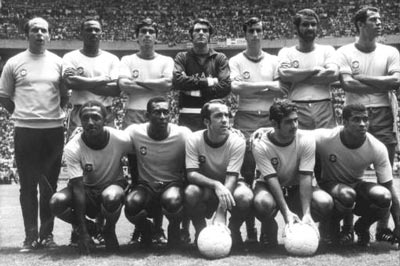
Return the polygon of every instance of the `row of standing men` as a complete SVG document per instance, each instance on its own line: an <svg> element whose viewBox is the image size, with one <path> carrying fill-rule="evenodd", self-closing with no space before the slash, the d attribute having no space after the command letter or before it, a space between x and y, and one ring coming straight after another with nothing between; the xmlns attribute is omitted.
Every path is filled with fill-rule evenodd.
<svg viewBox="0 0 400 266"><path fill-rule="evenodd" d="M306 129L335 126L332 104L330 100L329 85L339 79L342 87L346 92L346 104L361 103L367 107L370 121L369 131L386 145L390 160L393 164L396 140L393 114L397 105L394 93L399 85L400 68L398 51L392 47L377 43L376 39L382 32L382 24L378 9L368 7L357 12L354 20L359 36L356 42L342 47L336 52L333 47L314 43L320 18L310 9L300 11L292 18L298 34L298 45L282 48L277 58L261 50L263 23L257 18L251 18L243 24L247 45L246 50L229 60L222 54L209 47L209 40L214 31L212 26L206 19L197 19L189 30L194 47L186 52L179 52L174 61L155 52L154 45L157 34L157 25L150 19L144 20L135 27L139 45L138 53L123 57L120 63L116 56L100 49L101 25L97 20L89 19L82 22L83 48L66 54L63 60L45 49L49 34L47 21L39 18L31 19L25 28L29 44L28 50L10 59L4 67L0 85L0 103L13 114L15 121L15 154L21 180L20 198L26 235L23 250L29 249L39 239L45 247L53 244L52 234L53 220L48 202L56 189L63 150L63 112L61 108L67 100L67 90L72 89L71 102L74 106L69 119L69 129L80 125L79 110L88 100L99 100L108 109L112 108L110 96L118 96L121 90L129 96L126 108L125 125L145 122L148 99L158 95L164 95L172 86L180 92L179 107L179 123L195 131L205 127L200 115L201 108L208 100L226 97L231 91L239 96L239 105L234 120L234 127L240 129L248 140L251 133L260 127L271 126L269 109L275 99L285 95L297 105L299 128ZM250 148L247 148L241 173L248 184L253 184L255 164ZM248 238L257 237L253 217L246 220ZM40 188L40 231L37 222L37 184ZM352 229L352 220L343 226L348 237ZM386 232L387 223L384 218L377 229ZM183 229L188 233L188 225L186 221ZM108 115L107 121L112 122L113 118Z"/></svg>

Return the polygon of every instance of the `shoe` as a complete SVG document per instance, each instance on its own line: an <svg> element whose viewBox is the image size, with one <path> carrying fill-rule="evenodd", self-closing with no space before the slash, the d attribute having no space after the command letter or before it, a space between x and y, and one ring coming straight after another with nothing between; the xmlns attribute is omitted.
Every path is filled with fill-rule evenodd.
<svg viewBox="0 0 400 266"><path fill-rule="evenodd" d="M151 246L152 242L152 235L153 223L147 219L144 222L143 227L143 231L142 229L140 240L140 244L145 247L147 247Z"/></svg>
<svg viewBox="0 0 400 266"><path fill-rule="evenodd" d="M86 219L86 226L89 234L92 238L95 245L105 245L105 241L104 239L101 225L98 224L90 220Z"/></svg>
<svg viewBox="0 0 400 266"><path fill-rule="evenodd" d="M103 236L104 234L105 247L107 251L115 251L119 250L119 245L117 237L115 231L115 227L108 230L104 231Z"/></svg>
<svg viewBox="0 0 400 266"><path fill-rule="evenodd" d="M371 236L369 230L369 228L365 227L363 227L359 221L360 221L360 219L355 223L354 228L354 230L357 236L357 244L360 246L364 247L368 247L370 244Z"/></svg>
<svg viewBox="0 0 400 266"><path fill-rule="evenodd" d="M393 243L395 242L395 238L391 229L387 228L380 228L376 230L376 232L375 237L376 241L383 241Z"/></svg>
<svg viewBox="0 0 400 266"><path fill-rule="evenodd" d="M164 245L168 243L168 241L166 237L163 229L161 228L154 231L153 230L152 239L152 243L158 245Z"/></svg>
<svg viewBox="0 0 400 266"><path fill-rule="evenodd" d="M182 241L181 235L181 231L179 227L181 225L177 224L171 224L171 222L168 226L168 246L175 247L179 246L182 243L186 243Z"/></svg>
<svg viewBox="0 0 400 266"><path fill-rule="evenodd" d="M276 247L278 244L277 238L278 230L278 226L275 220L273 220L272 223L271 223L267 225L262 224L261 231L260 239L259 241L262 246L267 247Z"/></svg>
<svg viewBox="0 0 400 266"><path fill-rule="evenodd" d="M183 228L181 229L180 230L180 239L182 243L184 243L189 244L191 241L190 234L188 230Z"/></svg>
<svg viewBox="0 0 400 266"><path fill-rule="evenodd" d="M72 247L78 247L79 234L78 233L74 228L71 232L70 241L70 242L69 246Z"/></svg>
<svg viewBox="0 0 400 266"><path fill-rule="evenodd" d="M128 245L135 245L139 243L140 243L141 236L141 232L135 227L135 228L131 236L131 238L129 242L128 241Z"/></svg>
<svg viewBox="0 0 400 266"><path fill-rule="evenodd" d="M245 241L245 242L250 244L259 242L257 240L257 229L253 227L253 228L248 229L247 232L247 237Z"/></svg>
<svg viewBox="0 0 400 266"><path fill-rule="evenodd" d="M342 229L339 234L338 239L338 243L341 245L349 245L353 243L354 241L354 231L352 227L345 227L347 228L342 227Z"/></svg>
<svg viewBox="0 0 400 266"><path fill-rule="evenodd" d="M22 247L19 251L23 253L26 253L34 250L38 248L39 246L39 244L36 239L30 237L26 237L26 238L23 243Z"/></svg>
<svg viewBox="0 0 400 266"><path fill-rule="evenodd" d="M53 236L54 235L50 234L49 235L45 237L40 240L40 246L48 249L53 249L57 247L57 245L54 241Z"/></svg>

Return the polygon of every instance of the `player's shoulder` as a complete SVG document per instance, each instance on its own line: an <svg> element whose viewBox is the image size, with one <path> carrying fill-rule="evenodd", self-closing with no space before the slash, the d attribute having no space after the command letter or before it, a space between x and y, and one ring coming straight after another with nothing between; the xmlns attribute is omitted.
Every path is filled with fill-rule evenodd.
<svg viewBox="0 0 400 266"><path fill-rule="evenodd" d="M67 58L74 57L81 55L81 53L79 49L75 49L77 50L73 50L64 54L63 59Z"/></svg>
<svg viewBox="0 0 400 266"><path fill-rule="evenodd" d="M246 140L246 139L243 133L238 129L231 127L229 130L231 135L232 135L233 138L239 138L245 140Z"/></svg>
<svg viewBox="0 0 400 266"><path fill-rule="evenodd" d="M366 139L371 147L379 151L384 150L386 150L386 146L379 140L374 136L371 133L367 132L366 135Z"/></svg>
<svg viewBox="0 0 400 266"><path fill-rule="evenodd" d="M179 134L187 136L193 132L188 128L189 127L184 126L171 123L170 122L171 130L178 132Z"/></svg>
<svg viewBox="0 0 400 266"><path fill-rule="evenodd" d="M134 123L130 125L123 131L126 132L130 135L132 136L133 135L140 131L142 131L147 127L147 123Z"/></svg>
<svg viewBox="0 0 400 266"><path fill-rule="evenodd" d="M305 143L315 142L315 137L310 130L306 130L298 129L296 135L300 142L307 142Z"/></svg>
<svg viewBox="0 0 400 266"><path fill-rule="evenodd" d="M45 54L50 58L57 61L61 61L62 59L61 57L54 53L48 50L46 50Z"/></svg>
<svg viewBox="0 0 400 266"><path fill-rule="evenodd" d="M335 48L331 45L327 44L321 44L317 43L319 44L315 44L315 48L321 50L325 51L328 50L332 51L333 50L334 52Z"/></svg>
<svg viewBox="0 0 400 266"><path fill-rule="evenodd" d="M355 46L354 43L348 43L350 44L346 44L342 46L337 49L338 52L344 52L352 50L355 50Z"/></svg>
<svg viewBox="0 0 400 266"><path fill-rule="evenodd" d="M375 44L377 45L377 50L379 50L381 52L385 52L387 54L399 54L399 51L394 47L390 45L379 43Z"/></svg>
<svg viewBox="0 0 400 266"><path fill-rule="evenodd" d="M332 139L333 138L339 134L342 127L343 126L336 126L338 127L330 128L320 128L312 130L307 130L308 133L314 137L317 142L328 139Z"/></svg>
<svg viewBox="0 0 400 266"><path fill-rule="evenodd" d="M101 50L100 56L106 57L114 60L117 59L119 61L118 57L114 54L110 52L105 50Z"/></svg>
<svg viewBox="0 0 400 266"><path fill-rule="evenodd" d="M75 154L78 154L81 148L81 144L83 143L81 137L82 132L78 132L80 133L75 134L67 143L64 148L64 155L69 156L71 156Z"/></svg>

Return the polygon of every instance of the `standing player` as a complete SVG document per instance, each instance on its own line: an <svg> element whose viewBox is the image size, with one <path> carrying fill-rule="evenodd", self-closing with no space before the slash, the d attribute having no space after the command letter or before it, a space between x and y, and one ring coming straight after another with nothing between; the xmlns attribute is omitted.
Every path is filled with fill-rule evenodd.
<svg viewBox="0 0 400 266"><path fill-rule="evenodd" d="M361 216L354 225L354 230L358 237L358 245L369 246L370 238L369 228L374 222L383 217L390 209L393 217L395 227L393 234L396 241L400 241L400 210L398 197L394 190L392 172L388 155L384 145L367 131L369 123L368 112L367 108L361 104L351 104L344 107L343 112L343 118L344 126L331 129L319 129L314 132L316 140L316 148L321 160L322 173L319 185L333 197L335 204L335 210L332 222L332 231L337 235L339 231L339 222L343 216L354 213ZM364 180L364 172L370 164L374 164L378 183ZM353 235L353 227L349 230Z"/></svg>
<svg viewBox="0 0 400 266"><path fill-rule="evenodd" d="M229 60L229 64L231 72L230 76L232 81L232 92L239 96L239 106L234 118L234 127L240 130L245 134L246 140L246 150L241 173L248 185L253 186L255 170L255 162L251 150L249 138L252 133L259 128L270 126L269 119L269 109L276 97L284 96L279 87L278 74L277 70L278 66L278 58L261 50L261 41L263 37L263 23L258 17L252 17L243 24L243 28L247 45L246 50L233 57ZM247 230L247 242L257 242L257 232L254 223L254 217L250 217L246 222Z"/></svg>
<svg viewBox="0 0 400 266"><path fill-rule="evenodd" d="M254 190L254 204L257 218L261 221L264 229L264 243L273 246L277 245L278 226L274 218L279 209L287 225L301 220L298 216L302 216L302 221L315 227L314 219L321 220L329 216L333 207L333 200L326 192L312 186L312 181L315 159L315 140L304 131L298 130L298 123L297 106L286 99L274 103L270 109L270 118L274 128L267 128L260 139L253 140L253 152L257 167L261 174L260 178L256 182Z"/></svg>
<svg viewBox="0 0 400 266"><path fill-rule="evenodd" d="M27 22L24 29L28 40L28 49L9 59L4 67L0 84L0 103L11 113L15 123L15 133L14 137L15 149L15 157L20 179L20 200L25 230L25 240L20 252L26 252L38 247L38 236L42 247L55 247L52 235L54 220L49 207L49 201L57 186L58 177L60 170L64 139L63 127L64 113L60 106L67 101L66 93L61 87L61 79L62 59L45 49L50 39L48 22L41 18L33 18ZM38 184L40 191L40 229L38 233L38 207L37 188Z"/></svg>
<svg viewBox="0 0 400 266"><path fill-rule="evenodd" d="M173 88L179 91L179 124L188 127L193 132L204 128L204 124L200 115L201 107L210 100L225 97L230 93L231 89L230 75L228 61L227 57L222 53L217 52L209 47L209 42L214 30L214 28L208 20L199 18L195 20L189 31L193 44L193 48L185 52L179 52L175 58L175 65L173 73ZM189 221L184 217L182 225L182 237L189 242Z"/></svg>
<svg viewBox="0 0 400 266"><path fill-rule="evenodd" d="M173 75L173 88L180 91L179 108L180 115L179 118L179 124L186 126L193 131L205 128L204 127L200 114L201 107L211 99L222 98L230 94L231 86L228 60L224 54L214 51L209 45L210 38L213 33L213 27L209 21L205 19L197 19L189 30L193 45L193 48L185 52L179 52L175 58L175 65Z"/></svg>
<svg viewBox="0 0 400 266"><path fill-rule="evenodd" d="M79 236L78 245L81 253L88 254L91 241L86 224L86 215L92 218L96 218L100 212L105 219L103 231L106 249L113 252L120 247L115 232L115 227L120 215L124 199L124 190L127 184L122 172L121 158L132 150L129 135L110 127L106 127L107 109L98 101L87 101L81 108L78 114L82 124L83 132L76 135L69 141L64 150L64 156L68 171L69 182L67 187L53 195L50 202L53 214L65 221L72 224Z"/></svg>
<svg viewBox="0 0 400 266"><path fill-rule="evenodd" d="M278 55L280 60L279 75L280 79L284 84L288 84L288 98L298 106L298 120L300 129L331 128L336 125L333 106L330 100L330 96L329 85L338 79L338 67L335 61L335 51L332 46L316 44L315 40L319 23L319 16L312 10L308 9L304 9L297 12L293 20L294 25L296 28L299 42L297 46L282 48Z"/></svg>
<svg viewBox="0 0 400 266"><path fill-rule="evenodd" d="M150 244L151 228L147 217L153 217L162 211L169 220L168 233L168 244L174 245L179 243L180 237L179 226L182 218L183 208L183 188L185 177L185 140L191 132L188 128L169 123L169 105L167 100L162 97L154 97L149 100L147 106L147 116L150 122L130 125L125 131L129 134L135 150L137 159L138 176L137 185L135 185L126 197L125 210L126 216L130 222L134 223L136 227L142 234L142 243L146 245Z"/></svg>
<svg viewBox="0 0 400 266"><path fill-rule="evenodd" d="M398 50L393 47L378 43L376 38L381 35L383 29L380 15L378 9L373 7L366 7L359 10L354 17L354 22L359 36L358 40L354 43L346 45L338 49L338 60L340 68L340 78L341 84L346 93L346 104L359 103L363 104L368 108L370 125L368 131L379 140L384 143L388 151L390 163L393 165L397 140L394 124L396 114L394 114L395 109L391 108L392 104L397 105L396 96L392 91L397 90L400 84L400 58ZM387 224L387 218L378 224L377 235L377 239L381 239L388 238L382 234L390 234Z"/></svg>
<svg viewBox="0 0 400 266"><path fill-rule="evenodd" d="M174 64L172 58L159 54L155 52L155 43L158 31L157 26L150 18L146 18L136 25L136 35L138 39L139 48L139 52L133 55L125 56L121 59L121 69L118 83L122 91L127 94L128 98L123 126L125 128L133 123L143 123L147 120L146 107L150 98L157 96L166 96L172 85L172 75ZM161 244L166 242L164 234L162 230L162 214L154 215L155 229L154 236L154 241ZM132 176L137 175L137 169L135 169L136 159L134 154L128 156L131 170ZM131 244L137 242L141 234L136 228L132 235Z"/></svg>
<svg viewBox="0 0 400 266"><path fill-rule="evenodd" d="M70 102L72 103L73 108L70 114L69 121L68 136L72 133L76 127L80 126L80 121L78 115L80 109L82 105L89 100L96 100L101 102L108 109L107 125L114 126L114 117L111 110L112 100L112 96L118 96L120 92L116 82L118 77L119 65L119 59L114 55L106 51L100 49L100 41L102 33L102 28L100 22L94 18L84 19L81 25L81 35L83 42L83 48L65 54L63 58L63 78L68 89L72 90Z"/></svg>
<svg viewBox="0 0 400 266"><path fill-rule="evenodd" d="M121 68L118 83L122 91L128 95L128 100L126 106L126 111L124 124L124 128L133 123L143 123L147 121L146 112L146 106L150 98L157 96L166 96L172 85L172 75L174 64L172 58L159 54L155 52L155 43L158 31L157 26L150 18L146 18L139 23L136 27L136 35L138 40L139 48L138 53L122 57L121 62Z"/></svg>
<svg viewBox="0 0 400 266"><path fill-rule="evenodd" d="M241 244L240 226L250 212L253 198L253 194L250 188L243 182L239 181L240 171L243 160L245 149L245 141L239 132L229 129L229 113L228 108L222 100L212 100L204 105L201 111L201 116L207 129L198 131L192 134L186 143L186 162L187 176L189 184L185 190L185 202L188 213L192 221L196 231L196 240L201 230L206 226L205 218L210 218L215 211L214 223L226 224L226 212L231 210L231 217L229 225L232 233L233 244Z"/></svg>

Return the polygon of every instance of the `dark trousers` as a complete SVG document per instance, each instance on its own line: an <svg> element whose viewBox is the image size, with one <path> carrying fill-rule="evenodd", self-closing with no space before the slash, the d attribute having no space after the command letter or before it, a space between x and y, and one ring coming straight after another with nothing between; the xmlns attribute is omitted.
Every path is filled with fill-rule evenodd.
<svg viewBox="0 0 400 266"><path fill-rule="evenodd" d="M54 218L50 210L49 201L51 197L57 188L57 183L60 171L64 142L64 135L62 127L45 129L39 129L16 127L14 136L15 150L15 157L20 178L20 201L23 217L26 237L38 238L38 208L37 187L39 184L40 194L40 219L41 223L40 228L39 237L43 238L52 233L54 225Z"/></svg>

